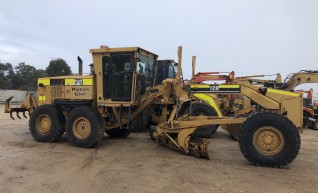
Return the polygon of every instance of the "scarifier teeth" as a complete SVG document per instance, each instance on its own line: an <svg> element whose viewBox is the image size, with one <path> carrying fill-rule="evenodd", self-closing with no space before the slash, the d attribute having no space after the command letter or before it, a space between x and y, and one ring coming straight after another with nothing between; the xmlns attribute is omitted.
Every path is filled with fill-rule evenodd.
<svg viewBox="0 0 318 193"><path fill-rule="evenodd" d="M25 114L25 110L23 113L24 118L27 118Z"/></svg>
<svg viewBox="0 0 318 193"><path fill-rule="evenodd" d="M15 112L16 113L16 117L20 119L22 119L19 113L22 112L24 118L28 118L25 113L27 110L29 114L30 117L30 113L27 109L23 108L12 108L10 112L7 113L10 113L10 118L14 120L16 119L13 117L13 113Z"/></svg>
<svg viewBox="0 0 318 193"><path fill-rule="evenodd" d="M21 119L20 115L19 117L19 112L16 113L18 118Z"/></svg>
<svg viewBox="0 0 318 193"><path fill-rule="evenodd" d="M10 112L10 118L14 120L16 119L12 116L12 112Z"/></svg>

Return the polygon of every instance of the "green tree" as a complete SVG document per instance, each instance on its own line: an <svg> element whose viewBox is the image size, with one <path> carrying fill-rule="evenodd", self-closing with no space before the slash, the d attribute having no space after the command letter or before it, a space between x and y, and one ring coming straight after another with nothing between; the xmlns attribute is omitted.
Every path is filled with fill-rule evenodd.
<svg viewBox="0 0 318 193"><path fill-rule="evenodd" d="M28 65L23 62L21 63L20 63L14 68L15 70L15 74L12 80L12 87L13 89L24 90L35 90L36 88L36 80L37 80L36 76L37 72L36 68L30 65Z"/></svg>
<svg viewBox="0 0 318 193"><path fill-rule="evenodd" d="M46 71L41 69L37 69L35 73L36 80L38 78L44 77L47 77L48 76Z"/></svg>
<svg viewBox="0 0 318 193"><path fill-rule="evenodd" d="M51 77L57 76L61 76L70 75L72 73L71 69L66 62L66 61L60 58L56 58L58 59L51 60L48 67L46 69L47 75Z"/></svg>
<svg viewBox="0 0 318 193"><path fill-rule="evenodd" d="M1 63L0 61L0 89L10 89L12 85L12 79L14 76L15 75L13 69L12 65L9 63Z"/></svg>

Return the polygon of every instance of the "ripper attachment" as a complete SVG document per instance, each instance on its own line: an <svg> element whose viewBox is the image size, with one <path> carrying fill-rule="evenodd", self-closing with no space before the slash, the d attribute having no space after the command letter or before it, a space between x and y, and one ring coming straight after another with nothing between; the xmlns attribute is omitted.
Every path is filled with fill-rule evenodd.
<svg viewBox="0 0 318 193"><path fill-rule="evenodd" d="M20 119L21 119L19 113L22 113L24 118L27 118L26 113L27 111L30 116L30 110L32 110L34 106L35 105L36 105L33 95L34 94L28 94L24 102L21 106L22 107L13 107L15 108L10 107L10 101L15 97L11 96L10 98L6 99L5 104L5 113L10 113L10 118L14 120L16 120L15 119L12 114L15 112L17 117Z"/></svg>

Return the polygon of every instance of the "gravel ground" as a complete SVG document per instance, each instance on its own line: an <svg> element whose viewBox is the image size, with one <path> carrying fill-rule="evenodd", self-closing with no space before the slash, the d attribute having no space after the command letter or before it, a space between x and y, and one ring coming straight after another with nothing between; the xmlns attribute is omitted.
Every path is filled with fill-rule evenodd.
<svg viewBox="0 0 318 193"><path fill-rule="evenodd" d="M300 153L293 163L284 169L258 167L250 165L240 152L237 142L232 140L226 132L221 129L210 139L209 152L210 160L206 160L184 155L161 146L150 140L147 133L134 133L125 139L112 139L105 135L104 139L96 148L90 149L71 147L64 136L60 143L39 143L33 140L28 129L28 119L11 120L8 114L3 114L3 106L0 107L0 192L6 193L17 192L31 192L35 193L52 192L134 192L138 193L143 192L226 192L273 192L281 193L286 192L292 193L307 192L318 192L318 131L307 129L301 134L302 142Z"/></svg>

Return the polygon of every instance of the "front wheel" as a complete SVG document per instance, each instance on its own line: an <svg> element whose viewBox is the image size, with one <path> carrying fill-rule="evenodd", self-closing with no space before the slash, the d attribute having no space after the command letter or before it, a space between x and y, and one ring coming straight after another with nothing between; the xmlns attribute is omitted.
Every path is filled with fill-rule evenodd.
<svg viewBox="0 0 318 193"><path fill-rule="evenodd" d="M252 115L242 124L239 133L238 140L241 151L245 158L253 164L258 165L277 167L285 166L292 162L296 157L298 155L300 147L300 136L298 131L294 124L287 118L282 115L276 113L268 112L260 112Z"/></svg>
<svg viewBox="0 0 318 193"><path fill-rule="evenodd" d="M191 115L194 116L218 116L218 114L215 109L211 106L207 104L203 103L194 103L192 104ZM193 134L194 137L207 138L212 136L217 130L219 125L210 125L208 126L202 126L197 128ZM190 107L188 107L184 113L183 111L183 114L190 113Z"/></svg>
<svg viewBox="0 0 318 193"><path fill-rule="evenodd" d="M95 110L89 107L79 107L72 110L67 120L66 127L66 132L67 138L72 145L74 146L88 148L93 146L99 141L102 139L104 132L103 121L98 111Z"/></svg>

